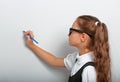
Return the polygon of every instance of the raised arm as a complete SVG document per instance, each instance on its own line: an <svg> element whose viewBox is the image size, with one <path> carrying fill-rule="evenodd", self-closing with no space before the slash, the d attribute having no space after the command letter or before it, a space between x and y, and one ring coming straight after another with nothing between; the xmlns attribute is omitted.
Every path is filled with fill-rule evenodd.
<svg viewBox="0 0 120 82"><path fill-rule="evenodd" d="M48 52L39 47L33 43L33 42L29 37L30 34L33 38L34 36L32 31L27 31L25 34L27 46L39 57L48 64L52 66L63 67L65 67L64 62L64 58L59 58Z"/></svg>

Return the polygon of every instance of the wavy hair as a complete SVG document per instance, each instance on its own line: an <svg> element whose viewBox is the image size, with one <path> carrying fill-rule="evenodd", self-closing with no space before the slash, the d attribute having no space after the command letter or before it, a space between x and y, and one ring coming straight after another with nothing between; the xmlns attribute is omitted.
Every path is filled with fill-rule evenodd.
<svg viewBox="0 0 120 82"><path fill-rule="evenodd" d="M90 47L94 52L95 58L94 63L95 61L95 67L97 75L97 82L111 82L111 74L110 63L109 48L108 36L107 25L106 27L105 23L100 22L99 19L93 16L87 15L81 15L83 16L79 16L76 21L80 28L82 30L86 33L88 33L92 35L91 40Z"/></svg>

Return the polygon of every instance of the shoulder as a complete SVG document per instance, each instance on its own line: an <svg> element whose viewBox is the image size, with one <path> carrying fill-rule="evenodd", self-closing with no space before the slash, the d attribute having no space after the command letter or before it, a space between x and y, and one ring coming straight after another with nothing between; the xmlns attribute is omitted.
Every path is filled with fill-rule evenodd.
<svg viewBox="0 0 120 82"><path fill-rule="evenodd" d="M68 54L64 59L64 61L65 67L69 70L71 70L75 62L77 54L77 52L73 52L75 53Z"/></svg>
<svg viewBox="0 0 120 82"><path fill-rule="evenodd" d="M78 52L74 52L69 54L64 58L71 59L76 59L77 53Z"/></svg>
<svg viewBox="0 0 120 82"><path fill-rule="evenodd" d="M94 66L87 66L83 71L82 75L83 81L84 82L96 82L96 71Z"/></svg>

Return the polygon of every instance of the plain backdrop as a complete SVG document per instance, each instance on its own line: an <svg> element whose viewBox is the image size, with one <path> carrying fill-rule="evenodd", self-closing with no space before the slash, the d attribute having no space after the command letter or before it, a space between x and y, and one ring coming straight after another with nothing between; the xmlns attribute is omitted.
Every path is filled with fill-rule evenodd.
<svg viewBox="0 0 120 82"><path fill-rule="evenodd" d="M46 64L31 51L26 47L25 42L23 35L23 30L31 30L35 33L35 37L39 42L38 46L48 51L58 57L65 57L70 53L75 51L77 50L73 47L69 46L68 41L68 31L75 19L80 15L92 15L98 17L102 22L106 23L108 27L109 35L110 50L112 75L112 78L113 82L119 82L120 80L120 70L119 72L120 66L120 36L119 38L120 30L120 1L118 0L0 0L0 82L66 82L68 81L69 73L65 68L52 67Z"/></svg>

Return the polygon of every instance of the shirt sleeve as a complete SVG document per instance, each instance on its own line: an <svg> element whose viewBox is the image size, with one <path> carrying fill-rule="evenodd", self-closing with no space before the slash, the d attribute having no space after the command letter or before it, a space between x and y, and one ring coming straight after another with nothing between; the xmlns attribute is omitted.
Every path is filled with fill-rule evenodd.
<svg viewBox="0 0 120 82"><path fill-rule="evenodd" d="M82 82L96 82L96 72L94 67L92 66L88 66L83 70L82 77Z"/></svg>
<svg viewBox="0 0 120 82"><path fill-rule="evenodd" d="M66 68L70 71L71 71L75 62L76 58L76 53L71 53L73 54L68 54L67 57L64 58L64 63Z"/></svg>

